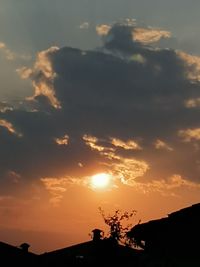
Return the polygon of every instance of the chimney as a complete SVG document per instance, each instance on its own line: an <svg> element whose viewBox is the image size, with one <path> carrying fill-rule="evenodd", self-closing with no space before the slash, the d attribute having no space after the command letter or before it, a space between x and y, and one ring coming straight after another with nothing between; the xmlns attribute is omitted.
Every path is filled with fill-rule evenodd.
<svg viewBox="0 0 200 267"><path fill-rule="evenodd" d="M93 241L96 241L94 242L101 240L103 236L103 231L99 229L94 229L93 231L92 229L93 237Z"/></svg>
<svg viewBox="0 0 200 267"><path fill-rule="evenodd" d="M19 246L22 250L23 252L28 253L28 248L29 250L30 245L26 243L24 243Z"/></svg>

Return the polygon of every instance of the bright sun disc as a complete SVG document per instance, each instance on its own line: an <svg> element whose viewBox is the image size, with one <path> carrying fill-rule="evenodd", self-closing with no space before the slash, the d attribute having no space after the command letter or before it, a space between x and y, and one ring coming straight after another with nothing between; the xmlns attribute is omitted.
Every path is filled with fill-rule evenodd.
<svg viewBox="0 0 200 267"><path fill-rule="evenodd" d="M101 173L99 174L93 175L91 178L91 184L93 188L102 189L108 187L110 182L111 178L109 174Z"/></svg>

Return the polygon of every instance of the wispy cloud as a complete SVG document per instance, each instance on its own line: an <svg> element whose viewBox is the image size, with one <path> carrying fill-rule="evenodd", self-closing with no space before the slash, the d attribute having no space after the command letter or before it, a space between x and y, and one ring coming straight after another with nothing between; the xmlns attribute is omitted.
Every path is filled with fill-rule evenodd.
<svg viewBox="0 0 200 267"><path fill-rule="evenodd" d="M67 178L59 178L61 179L55 178L41 178L41 181L52 196L50 200L50 202L54 205L58 205L60 201L61 201L63 197L63 193L66 192L66 185L70 184L69 183L69 179Z"/></svg>
<svg viewBox="0 0 200 267"><path fill-rule="evenodd" d="M8 111L13 111L14 108L8 103L5 101L1 102L0 103L0 113L4 113Z"/></svg>
<svg viewBox="0 0 200 267"><path fill-rule="evenodd" d="M156 149L159 149L157 150L161 149L169 151L173 151L173 148L170 146L165 142L159 139L158 138L154 144Z"/></svg>
<svg viewBox="0 0 200 267"><path fill-rule="evenodd" d="M87 177L74 177L66 176L64 177L53 178L51 177L41 178L40 181L42 182L46 189L50 194L50 203L54 206L58 206L63 199L64 197L64 195L70 186L74 185L90 187L91 185L90 183L91 177L85 176Z"/></svg>
<svg viewBox="0 0 200 267"><path fill-rule="evenodd" d="M8 122L7 120L1 119L0 120L0 126L5 128L12 134L14 134L18 136L18 137L22 137L22 134L17 131L12 124L13 123Z"/></svg>
<svg viewBox="0 0 200 267"><path fill-rule="evenodd" d="M9 170L7 174L8 174L7 177L7 181L8 179L11 183L18 184L20 183L21 179L22 178L20 174L12 170Z"/></svg>
<svg viewBox="0 0 200 267"><path fill-rule="evenodd" d="M6 44L2 42L0 42L0 51L2 51L5 55L8 61L9 60L14 60L15 59L15 55L11 50L7 48Z"/></svg>
<svg viewBox="0 0 200 267"><path fill-rule="evenodd" d="M142 191L144 193L157 192L163 195L179 196L178 195L180 194L175 190L179 189L183 189L184 188L188 190L199 190L200 188L200 183L196 183L192 181L190 181L180 176L175 174L170 177L166 179L153 180L148 182L142 183L141 183L138 181L132 181L132 186L133 186L140 191Z"/></svg>
<svg viewBox="0 0 200 267"><path fill-rule="evenodd" d="M0 42L0 52L2 52L5 56L7 60L12 61L16 60L17 59L25 60L26 61L31 59L31 56L27 54L28 55L24 54L19 54L15 52L14 52L8 48L8 47L4 42Z"/></svg>
<svg viewBox="0 0 200 267"><path fill-rule="evenodd" d="M59 138L55 138L55 142L59 145L66 145L64 146L68 145L69 141L69 137L67 134Z"/></svg>
<svg viewBox="0 0 200 267"><path fill-rule="evenodd" d="M20 68L17 69L18 74L20 75L22 79L26 79L30 78L32 81L33 86L35 90L35 94L27 99L32 100L35 98L40 95L42 95L46 96L51 104L54 108L61 108L61 106L59 100L57 99L53 84L56 76L56 74L53 69L51 61L49 58L49 54L57 51L60 49L57 47L52 47L48 49L40 52L39 52L35 63L33 69L28 68L24 67Z"/></svg>
<svg viewBox="0 0 200 267"><path fill-rule="evenodd" d="M97 137L85 134L84 136L83 134L83 140L85 141L86 145L87 145L93 150L95 150L101 152L103 154L111 152L113 152L115 149L111 147L102 145L99 144L100 140Z"/></svg>
<svg viewBox="0 0 200 267"><path fill-rule="evenodd" d="M28 79L33 74L33 70L30 68L25 67L21 67L21 68L16 69L16 71L20 76L22 79Z"/></svg>
<svg viewBox="0 0 200 267"><path fill-rule="evenodd" d="M79 28L82 30L86 30L89 29L90 25L89 22L82 22L84 23L80 24Z"/></svg>
<svg viewBox="0 0 200 267"><path fill-rule="evenodd" d="M105 161L107 160L101 162L102 165L110 167L109 168L109 170L111 174L115 177L120 177L121 181L126 184L130 183L127 181L133 180L137 177L143 176L147 171L149 167L148 163L142 160L138 160L134 158L128 158L117 153L116 148L114 148L106 146L99 146L98 143L99 142L98 138L94 137L87 138L87 139L83 137L86 142L87 145L91 147L91 149L93 149L99 152L104 158L109 160L109 162ZM121 140L112 138L111 140L111 144L115 147L120 147L124 149L125 150L140 150L142 149L138 146L137 146L135 142L131 141L126 142L122 142Z"/></svg>
<svg viewBox="0 0 200 267"><path fill-rule="evenodd" d="M116 147L120 147L126 150L140 150L142 149L137 142L133 140L123 141L119 139L115 138L111 138L111 144L115 146Z"/></svg>
<svg viewBox="0 0 200 267"><path fill-rule="evenodd" d="M112 137L107 139L103 139L101 140L94 136L89 135L85 135L84 134L83 139L86 143L89 146L93 149L101 152L110 151L112 152L116 150L116 148L122 148L125 150L140 150L142 149L138 143L136 141L132 140L124 141L117 138ZM100 144L103 140L107 145L102 145Z"/></svg>
<svg viewBox="0 0 200 267"><path fill-rule="evenodd" d="M115 163L111 163L110 165L113 176L115 176L119 178L123 184L130 185L131 185L134 180L139 177L142 177L149 169L150 168L147 162L141 160L137 160L133 158L131 158L119 157L117 161Z"/></svg>

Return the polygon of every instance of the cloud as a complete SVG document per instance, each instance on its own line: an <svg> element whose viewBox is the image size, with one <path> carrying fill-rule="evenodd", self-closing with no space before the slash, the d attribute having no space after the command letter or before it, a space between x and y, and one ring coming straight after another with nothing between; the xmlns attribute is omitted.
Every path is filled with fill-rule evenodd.
<svg viewBox="0 0 200 267"><path fill-rule="evenodd" d="M24 54L18 54L10 50L4 42L0 42L0 52L2 52L5 56L8 61L13 61L17 59L25 60L26 61L31 59L31 56L27 54L28 55Z"/></svg>
<svg viewBox="0 0 200 267"><path fill-rule="evenodd" d="M115 176L120 178L122 183L127 184L125 185L130 185L136 178L141 177L149 170L149 166L145 161L137 160L133 158L127 158L119 157L117 161L115 163L111 163L110 167L113 174Z"/></svg>
<svg viewBox="0 0 200 267"><path fill-rule="evenodd" d="M120 148L126 150L132 150L134 151L141 150L141 148L136 142L132 140L128 140L127 142L121 140L117 138L102 139L98 139L97 137L89 135L84 135L83 137L83 141L84 139L86 145L90 147L92 150L96 150L97 151L102 155L106 157L111 159L116 158L114 159L119 159L117 148Z"/></svg>
<svg viewBox="0 0 200 267"><path fill-rule="evenodd" d="M181 58L186 65L187 67L187 74L189 79L195 81L200 81L200 57L191 55L186 53L182 51L177 51L177 55Z"/></svg>
<svg viewBox="0 0 200 267"><path fill-rule="evenodd" d="M119 154L116 150L116 146L124 149L125 150L139 150L141 149L135 142L131 141L129 141L126 143L118 139L112 138L110 142L113 146L113 147L98 145L99 139L93 136L83 136L83 138L88 146L93 150L95 150L99 152L104 158L109 160L110 161L105 160L104 163L102 160L101 163L102 165L107 166L108 170L111 174L114 177L118 177L123 183L128 184L128 181L133 180L138 177L142 176L146 173L149 168L148 164L144 161L135 159L136 158L128 158ZM109 145L109 140L108 143Z"/></svg>
<svg viewBox="0 0 200 267"><path fill-rule="evenodd" d="M59 178L61 179L53 178L41 178L42 183L43 183L46 188L50 193L52 195L51 200L50 202L54 205L58 205L58 203L62 200L63 196L63 193L66 192L66 185L69 184L69 180L66 178Z"/></svg>
<svg viewBox="0 0 200 267"><path fill-rule="evenodd" d="M55 142L59 145L68 145L69 141L69 137L67 134L65 135L64 136L59 138L55 138Z"/></svg>
<svg viewBox="0 0 200 267"><path fill-rule="evenodd" d="M143 149L137 144L138 143L132 140L128 140L127 142L125 142L119 139L113 138L111 140L111 144L115 146L116 147L120 147L125 149L126 150L139 150Z"/></svg>
<svg viewBox="0 0 200 267"><path fill-rule="evenodd" d="M78 27L82 30L90 29L89 28L90 25L89 22L84 22Z"/></svg>
<svg viewBox="0 0 200 267"><path fill-rule="evenodd" d="M0 127L3 127L7 129L9 133L10 132L12 134L14 134L18 136L19 137L23 136L22 135L21 133L17 132L17 131L12 124L12 123L9 122L5 120L1 119L0 120Z"/></svg>
<svg viewBox="0 0 200 267"><path fill-rule="evenodd" d="M64 197L64 195L67 191L70 186L74 185L91 187L90 183L91 177L83 177L82 179L75 177L66 176L66 177L53 178L51 177L41 178L40 180L43 184L44 186L51 196L50 197L50 203L54 206L58 206Z"/></svg>
<svg viewBox="0 0 200 267"><path fill-rule="evenodd" d="M188 108L196 108L200 107L200 98L195 98L197 99L193 98L195 99L189 99L185 101L185 106Z"/></svg>
<svg viewBox="0 0 200 267"><path fill-rule="evenodd" d="M42 95L46 97L48 99L52 106L56 108L60 108L61 107L59 102L55 95L53 84L56 74L53 70L51 61L49 58L49 54L55 52L60 48L56 47L52 47L44 51L39 52L35 63L33 69L27 68L26 67L18 68L17 71L23 80L24 79L30 78L32 81L33 87L35 88L35 92L34 96L27 98L30 100L34 100L37 96Z"/></svg>
<svg viewBox="0 0 200 267"><path fill-rule="evenodd" d="M19 174L14 171L10 170L9 172L8 170L7 181L8 179L11 183L18 184L19 184L21 180L21 175Z"/></svg>
<svg viewBox="0 0 200 267"><path fill-rule="evenodd" d="M200 140L200 128L196 128L192 129L180 130L179 133L178 133L181 138L183 138L184 143L185 142L198 141Z"/></svg>
<svg viewBox="0 0 200 267"><path fill-rule="evenodd" d="M145 194L156 192L164 196L180 197L180 193L182 189L193 191L200 189L200 183L196 182L189 181L177 174L171 176L164 179L156 179L146 182L141 182L140 179L134 179L143 176L146 171L147 166L143 163L131 160L123 163L125 164L118 164L111 166L111 170L109 174L112 180L109 190L117 188L120 182L125 185L132 187L136 190ZM60 178L42 178L41 181L51 196L50 199L50 203L54 206L58 206L64 197L69 187L73 185L84 186L94 189L91 183L91 176L86 176L81 179L77 178L68 177ZM5 201L13 198L9 196L0 197L0 201ZM123 167L127 164L130 171L131 172L127 172L127 167ZM130 166L134 167L131 171ZM134 178L133 173L136 173Z"/></svg>
<svg viewBox="0 0 200 267"><path fill-rule="evenodd" d="M176 173L189 182L194 183L199 179L199 152L187 142L199 140L199 108L190 108L185 104L191 99L196 101L194 105L198 106L198 100L200 96L200 86L198 76L198 58L194 58L187 54L171 49L159 49L151 45L150 39L156 40L165 36L161 29L156 32L149 28L143 31L149 38L148 44L134 40L133 33L137 27L133 22L113 24L104 37L102 47L95 50L84 51L69 47L52 47L38 53L35 62L32 67L19 67L18 72L23 79L31 79L35 94L15 109L6 109L6 105L1 105L0 158L2 163L0 168L2 191L5 189L6 179L10 170L20 175L20 183L30 183L43 179L57 179L55 180L41 180L48 190L63 194L65 187L69 181L85 181L85 177L101 172L108 172L125 184L130 185L138 183L138 179L143 179L143 183L148 185L149 181L165 181ZM18 139L18 133L24 134Z"/></svg>
<svg viewBox="0 0 200 267"><path fill-rule="evenodd" d="M83 138L84 142L85 140L86 145L88 145L91 149L96 150L101 152L106 150L113 151L113 149L112 148L108 148L97 144L98 142L98 138L90 135L84 135Z"/></svg>
<svg viewBox="0 0 200 267"><path fill-rule="evenodd" d="M1 42L0 43L0 49L4 54L8 60L14 60L15 59L15 55L12 51L8 49L5 43Z"/></svg>
<svg viewBox="0 0 200 267"><path fill-rule="evenodd" d="M12 111L13 109L12 105L11 105L5 101L1 102L0 103L0 113L4 113L8 111Z"/></svg>
<svg viewBox="0 0 200 267"><path fill-rule="evenodd" d="M145 194L155 192L159 193L165 196L180 196L180 189L193 190L200 190L200 183L190 181L184 178L177 174L171 176L164 179L154 179L149 181L143 182L139 179L148 171L149 167L145 162L139 161L132 159L118 158L118 162L109 164L109 174L112 179L112 184L111 189L118 187L119 183L120 182L125 185L132 187L140 192ZM50 203L56 206L61 202L63 198L65 193L71 184L72 185L85 186L93 189L90 181L92 176L86 176L81 179L76 177L54 178L47 178L41 179L49 193L51 194Z"/></svg>
<svg viewBox="0 0 200 267"><path fill-rule="evenodd" d="M5 48L5 44L1 42L0 43L0 49L4 49Z"/></svg>
<svg viewBox="0 0 200 267"><path fill-rule="evenodd" d="M152 28L134 28L133 33L133 37L134 41L136 41L144 44L148 44L157 42L162 38L169 38L171 37L171 33L169 31L165 31L160 29Z"/></svg>
<svg viewBox="0 0 200 267"><path fill-rule="evenodd" d="M127 42L129 38L129 42L132 41L132 48L135 46L135 47L139 48L138 42L141 45L149 45L154 44L156 43L159 47L159 41L163 40L164 39L169 39L173 36L171 36L171 32L157 28L149 27L144 28L140 27L138 27L136 22L137 21L128 19L121 22L116 23L112 25L105 24L101 24L96 26L96 31L98 35L104 37L106 42L111 43L112 43L114 37L116 36L114 35L123 34L126 41ZM120 41L117 37L118 41L118 45ZM123 42L124 42L124 40L120 40ZM135 45L133 45L134 42ZM129 46L130 48L130 43Z"/></svg>
<svg viewBox="0 0 200 267"><path fill-rule="evenodd" d="M184 178L179 175L172 175L172 176L166 179L153 180L146 183L141 183L138 181L132 181L132 185L131 183L130 185L134 186L137 190L142 191L146 194L147 193L153 192L157 192L163 195L168 196L166 195L175 196L180 196L180 190L177 194L177 189L181 189L185 188L187 190L199 190L200 188L200 183L191 182Z"/></svg>
<svg viewBox="0 0 200 267"><path fill-rule="evenodd" d="M111 27L110 25L102 24L101 25L97 25L96 27L96 31L98 35L103 36L104 36L108 35L109 31L110 31Z"/></svg>
<svg viewBox="0 0 200 267"><path fill-rule="evenodd" d="M158 139L159 140L156 140L155 144L155 148L158 149L163 149L169 151L173 151L173 148L171 147L163 141Z"/></svg>
<svg viewBox="0 0 200 267"><path fill-rule="evenodd" d="M32 69L26 67L23 67L16 69L16 72L19 74L22 79L29 79L27 78L31 77L32 73L33 73Z"/></svg>

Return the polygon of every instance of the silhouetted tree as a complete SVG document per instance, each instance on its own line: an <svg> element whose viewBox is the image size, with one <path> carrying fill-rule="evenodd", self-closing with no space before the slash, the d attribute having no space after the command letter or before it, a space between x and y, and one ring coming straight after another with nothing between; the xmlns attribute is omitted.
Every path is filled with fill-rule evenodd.
<svg viewBox="0 0 200 267"><path fill-rule="evenodd" d="M100 214L101 214L103 218L105 223L109 226L109 237L119 243L119 242L131 246L131 241L127 234L130 230L133 225L129 223L125 225L125 221L127 221L131 218L136 215L136 211L134 210L130 212L125 211L125 212L120 211L122 210L116 210L113 215L105 215L105 214L104 210L100 207L99 208Z"/></svg>

